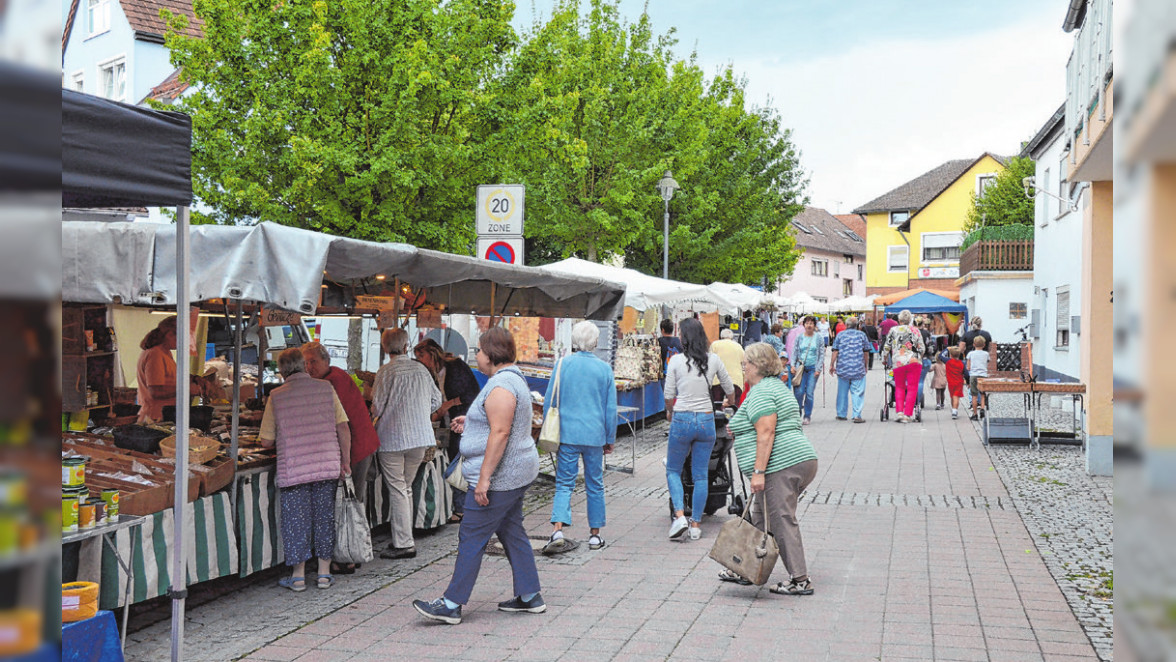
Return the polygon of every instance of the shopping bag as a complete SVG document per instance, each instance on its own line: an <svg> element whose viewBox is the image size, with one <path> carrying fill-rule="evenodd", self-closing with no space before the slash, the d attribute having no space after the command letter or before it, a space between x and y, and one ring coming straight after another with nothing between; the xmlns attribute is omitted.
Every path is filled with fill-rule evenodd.
<svg viewBox="0 0 1176 662"><path fill-rule="evenodd" d="M537 443L538 451L548 453L557 453L560 445L560 417L559 413L560 399L560 377L563 360L561 360L557 366L553 377L555 384L553 396L555 401L549 405L541 427Z"/></svg>
<svg viewBox="0 0 1176 662"><path fill-rule="evenodd" d="M742 516L724 523L708 556L744 579L761 586L767 583L778 558L779 550L774 538L768 534L766 524L769 518L766 507L766 497L760 492L765 507L763 519L765 527L762 531L746 519L751 505L750 498Z"/></svg>
<svg viewBox="0 0 1176 662"><path fill-rule="evenodd" d="M448 484L459 491L468 491L468 483L462 472L462 457L459 453L451 461L442 474Z"/></svg>
<svg viewBox="0 0 1176 662"><path fill-rule="evenodd" d="M370 528L365 515L363 505L358 501L351 476L339 481L336 494L335 517L335 546L333 558L337 563L368 563L374 558L373 553Z"/></svg>

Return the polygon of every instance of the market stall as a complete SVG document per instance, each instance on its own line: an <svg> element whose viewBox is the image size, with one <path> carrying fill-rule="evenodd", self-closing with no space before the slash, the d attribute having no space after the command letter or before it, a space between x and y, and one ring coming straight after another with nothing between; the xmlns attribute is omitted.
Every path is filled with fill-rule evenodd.
<svg viewBox="0 0 1176 662"><path fill-rule="evenodd" d="M875 301L876 305L884 305L884 313L888 315L896 315L903 310L908 310L914 315L929 316L931 321L931 333L940 345L945 346L952 335L957 333L961 327L966 325L968 314L967 306L951 298L950 293L941 293L924 289L920 289L879 298ZM902 293L908 295L899 297Z"/></svg>

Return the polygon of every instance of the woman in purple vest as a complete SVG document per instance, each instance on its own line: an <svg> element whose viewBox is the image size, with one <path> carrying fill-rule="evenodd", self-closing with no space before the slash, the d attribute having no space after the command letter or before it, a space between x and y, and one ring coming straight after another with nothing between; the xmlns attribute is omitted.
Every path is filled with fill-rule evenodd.
<svg viewBox="0 0 1176 662"><path fill-rule="evenodd" d="M317 558L318 574L312 576L319 589L331 588L335 580L329 571L334 550L335 530L335 493L337 480L350 474L350 433L347 416L331 384L314 378L305 372L304 358L300 349L290 348L279 354L278 366L285 383L272 391L266 405L259 435L264 446L277 446L277 484L280 491L281 517L280 527L286 564L292 568L291 576L280 580L280 585L296 592L306 590L305 564L313 556Z"/></svg>

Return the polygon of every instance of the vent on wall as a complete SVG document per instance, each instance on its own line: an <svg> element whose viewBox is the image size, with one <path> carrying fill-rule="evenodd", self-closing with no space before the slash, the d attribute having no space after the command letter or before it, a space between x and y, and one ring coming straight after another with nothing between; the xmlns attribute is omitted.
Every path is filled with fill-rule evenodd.
<svg viewBox="0 0 1176 662"><path fill-rule="evenodd" d="M1035 308L1030 311L1030 320L1029 336L1034 339L1040 339L1040 332L1041 310Z"/></svg>

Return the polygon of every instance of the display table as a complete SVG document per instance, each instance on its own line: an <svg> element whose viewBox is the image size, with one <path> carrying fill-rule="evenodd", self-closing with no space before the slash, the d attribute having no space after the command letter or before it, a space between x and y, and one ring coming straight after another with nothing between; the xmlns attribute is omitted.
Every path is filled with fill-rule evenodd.
<svg viewBox="0 0 1176 662"><path fill-rule="evenodd" d="M77 543L83 547L87 546L93 541L98 542L101 546L91 552L101 557L108 547L112 553L117 566L125 575L130 573L140 555L136 555L136 549L132 547L129 551L129 556L125 558L113 541L113 535L120 531L128 531L142 526L147 518L139 516L120 515L117 522L108 523L89 529L63 535L61 545ZM129 595L131 583L126 581L123 596L123 608L121 632L119 639L120 649L125 640L129 611ZM78 581L99 581L101 587L105 574L103 570L103 577L95 578L78 577Z"/></svg>
<svg viewBox="0 0 1176 662"><path fill-rule="evenodd" d="M1078 411L1083 409L1085 386L1077 383L1031 382L1007 378L979 378L978 385L985 411L982 427L982 441L986 445L993 441L1026 442L1034 449L1039 449L1043 436L1036 413L1040 405L1042 395L1070 395L1074 401L1073 435L1067 438L1058 438L1052 433L1047 434L1050 441L1061 443L1074 443L1075 439L1084 444L1078 421ZM993 393L1022 394L1025 417L993 417L988 415L988 398Z"/></svg>
<svg viewBox="0 0 1176 662"><path fill-rule="evenodd" d="M62 624L62 633L61 662L122 662L124 658L114 615L111 611L98 611L94 617L80 621Z"/></svg>

